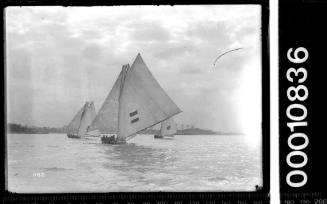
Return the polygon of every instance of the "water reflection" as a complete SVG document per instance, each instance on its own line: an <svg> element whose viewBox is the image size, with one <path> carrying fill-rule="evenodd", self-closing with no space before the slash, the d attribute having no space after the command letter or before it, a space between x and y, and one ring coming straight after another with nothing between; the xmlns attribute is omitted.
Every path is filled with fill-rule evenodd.
<svg viewBox="0 0 327 204"><path fill-rule="evenodd" d="M156 140L151 136L142 135L134 138L124 145L109 145L101 144L99 138L91 140L71 140L65 135L59 136L50 134L46 137L39 135L32 135L28 137L21 135L12 135L8 147L8 174L10 189L16 192L55 192L59 191L72 192L89 191L93 192L104 191L202 191L214 190L218 191L253 190L255 185L262 185L260 148L256 151L249 150L240 137L220 136L177 136L171 140ZM45 176L41 178L33 177L34 172L44 172ZM35 139L32 143L31 137Z"/></svg>
<svg viewBox="0 0 327 204"><path fill-rule="evenodd" d="M106 156L107 162L103 165L107 168L113 168L119 171L131 171L131 170L143 173L147 171L151 171L153 172L165 168L165 167L173 164L176 159L174 155L174 151L170 151L169 149L159 148L155 148L139 145L133 143L129 143L129 144L108 146L106 145L104 153Z"/></svg>

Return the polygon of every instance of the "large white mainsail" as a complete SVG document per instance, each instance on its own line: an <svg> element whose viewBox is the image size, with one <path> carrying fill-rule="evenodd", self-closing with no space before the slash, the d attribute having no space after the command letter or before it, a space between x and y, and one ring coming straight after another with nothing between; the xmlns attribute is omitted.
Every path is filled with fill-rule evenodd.
<svg viewBox="0 0 327 204"><path fill-rule="evenodd" d="M176 134L177 130L176 125L174 122L174 121L173 117L170 118L162 122L161 123L160 135L163 136L174 136L172 135Z"/></svg>
<svg viewBox="0 0 327 204"><path fill-rule="evenodd" d="M89 106L87 101L82 107L76 114L73 118L71 122L69 124L67 130L68 128L68 134L77 134L78 132L78 131L80 124L83 113L85 109L85 107Z"/></svg>
<svg viewBox="0 0 327 204"><path fill-rule="evenodd" d="M150 72L140 55L138 54L132 66L123 73L123 82L119 102L119 107L118 138L123 139L129 137L146 128L150 127L167 119L181 112L181 111L161 87Z"/></svg>

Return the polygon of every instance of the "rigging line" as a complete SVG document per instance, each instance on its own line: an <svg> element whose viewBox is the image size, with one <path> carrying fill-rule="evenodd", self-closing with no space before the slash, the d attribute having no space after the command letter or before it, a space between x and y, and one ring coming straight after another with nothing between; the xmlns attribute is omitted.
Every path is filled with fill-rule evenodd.
<svg viewBox="0 0 327 204"><path fill-rule="evenodd" d="M216 63L218 59L227 54L231 52L236 51L244 48L241 47L239 48L233 49L225 52L217 57L215 60L213 65L215 66L215 62Z"/></svg>

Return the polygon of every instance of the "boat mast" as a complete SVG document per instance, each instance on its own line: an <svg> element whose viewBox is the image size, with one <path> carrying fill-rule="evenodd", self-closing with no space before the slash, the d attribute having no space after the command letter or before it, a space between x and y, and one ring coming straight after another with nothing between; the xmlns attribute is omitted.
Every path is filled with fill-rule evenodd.
<svg viewBox="0 0 327 204"><path fill-rule="evenodd" d="M119 102L118 113L118 117L117 138L119 138L124 139L120 137L122 136L121 135L119 130L119 126L121 125L119 121L120 121L121 114L120 113L122 108L121 103L122 89L123 91L126 76L127 72L128 71L130 67L129 64L125 64L127 65L123 65L122 70L122 74L120 86L118 101Z"/></svg>

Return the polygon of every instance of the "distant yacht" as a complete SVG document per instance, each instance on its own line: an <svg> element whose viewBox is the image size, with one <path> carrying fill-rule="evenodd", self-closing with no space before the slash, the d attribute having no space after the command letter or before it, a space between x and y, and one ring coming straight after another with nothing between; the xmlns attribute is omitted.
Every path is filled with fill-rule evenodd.
<svg viewBox="0 0 327 204"><path fill-rule="evenodd" d="M161 125L160 134L158 135L154 135L154 138L158 139L166 137L174 137L174 133L175 135L177 131L176 124L175 125L174 121L173 117L172 117L168 119L162 122L161 121Z"/></svg>
<svg viewBox="0 0 327 204"><path fill-rule="evenodd" d="M70 138L81 138L87 135L87 130L89 126L95 117L95 109L93 101L92 103L86 102L84 106L80 109L69 124L68 127L68 132L67 136Z"/></svg>
<svg viewBox="0 0 327 204"><path fill-rule="evenodd" d="M109 144L121 144L126 143L127 140L133 137L140 131L157 124L181 112L181 111L161 87L153 76L144 62L140 54L138 55L130 68L129 64L123 66L121 71L117 79L94 120L88 130L90 134L96 134L100 136L102 143Z"/></svg>

